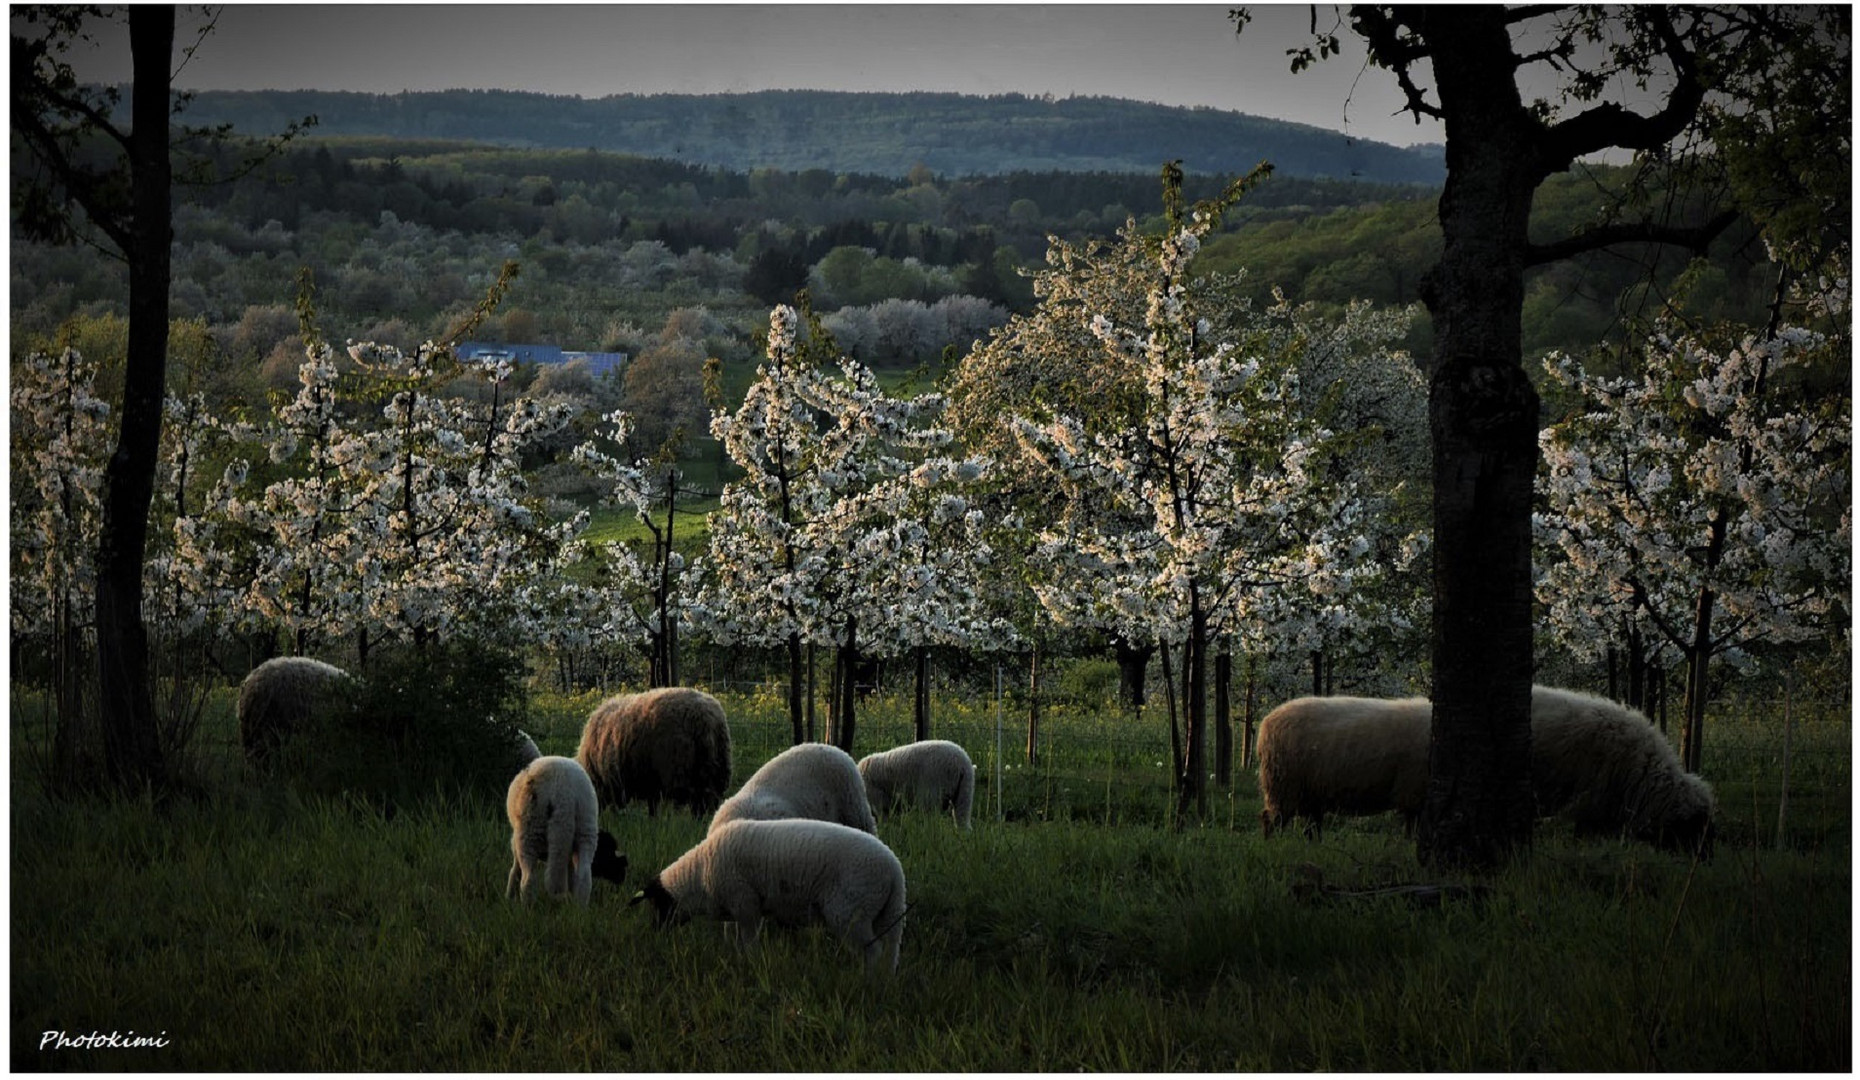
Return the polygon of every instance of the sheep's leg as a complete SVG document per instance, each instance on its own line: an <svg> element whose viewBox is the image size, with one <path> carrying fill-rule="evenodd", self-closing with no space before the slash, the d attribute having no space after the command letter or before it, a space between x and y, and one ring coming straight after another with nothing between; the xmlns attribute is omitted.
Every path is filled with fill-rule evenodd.
<svg viewBox="0 0 1860 1080"><path fill-rule="evenodd" d="M584 908L590 903L592 882L592 853L591 849L577 851L572 861L572 890L575 901Z"/></svg>
<svg viewBox="0 0 1860 1080"><path fill-rule="evenodd" d="M545 884L544 868L538 865L538 860L532 856L526 857L522 871L520 894L525 903L532 903Z"/></svg>
<svg viewBox="0 0 1860 1080"><path fill-rule="evenodd" d="M738 915L733 922L738 947L744 953L752 956L757 954L761 921L760 913L752 911Z"/></svg>
<svg viewBox="0 0 1860 1080"><path fill-rule="evenodd" d="M515 898L518 894L523 878L520 858L514 859L507 879L506 900Z"/></svg>

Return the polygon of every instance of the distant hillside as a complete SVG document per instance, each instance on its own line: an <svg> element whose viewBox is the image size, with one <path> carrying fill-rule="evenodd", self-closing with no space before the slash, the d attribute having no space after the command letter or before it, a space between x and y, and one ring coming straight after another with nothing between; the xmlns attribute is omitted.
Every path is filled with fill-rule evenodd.
<svg viewBox="0 0 1860 1080"><path fill-rule="evenodd" d="M1164 161L1181 158L1193 173L1231 175L1269 160L1282 175L1437 185L1445 177L1441 147L1400 148L1346 137L1337 132L1216 109L1171 107L1103 97L1032 98L1016 94L983 97L944 93L861 93L786 91L709 95L621 95L593 100L522 92L462 90L385 95L315 91L200 92L185 114L195 124L231 123L240 132L262 136L310 113L319 116L318 134L467 139L513 146L602 149L746 171L762 167L903 176L919 163L944 176L1057 171L1155 172Z"/></svg>

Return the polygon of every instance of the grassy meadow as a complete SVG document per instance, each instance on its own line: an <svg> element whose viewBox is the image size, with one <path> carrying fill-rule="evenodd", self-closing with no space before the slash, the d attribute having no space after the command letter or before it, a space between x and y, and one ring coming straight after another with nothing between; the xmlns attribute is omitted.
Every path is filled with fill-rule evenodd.
<svg viewBox="0 0 1860 1080"><path fill-rule="evenodd" d="M1419 867L1397 821L1385 816L1335 824L1320 841L1259 837L1253 778L1218 796L1205 826L1168 826L1167 740L1159 721L1049 708L1040 766L1003 769L997 815L992 704L938 700L937 735L963 741L979 765L975 828L964 835L946 819L904 814L879 826L905 868L911 896L898 975L868 984L854 955L818 930L767 933L755 954L744 954L711 922L660 931L626 901L639 881L699 840L705 823L686 814L602 811L633 863L624 889L597 882L592 906L507 903L508 829L501 804L440 796L387 817L359 805L256 786L236 758L228 693L214 699L200 743L201 794L156 802L48 801L39 795L17 700L12 724L12 1068L19 1070L973 1071L1848 1070L1852 1067L1850 755L1846 717L1796 732L1786 843L1777 845L1775 768L1726 757L1719 852L1704 864L1625 842L1579 842L1549 823L1530 858L1442 904L1418 903L1385 887L1450 880ZM737 738L737 781L786 742L779 702L770 694L725 695ZM529 723L546 753L569 753L592 698L541 696ZM861 723L862 751L894 744L909 729L908 701L876 700ZM46 1033L154 1036L163 1046L41 1049ZM1014 717L1006 717L1004 764L1024 762Z"/></svg>

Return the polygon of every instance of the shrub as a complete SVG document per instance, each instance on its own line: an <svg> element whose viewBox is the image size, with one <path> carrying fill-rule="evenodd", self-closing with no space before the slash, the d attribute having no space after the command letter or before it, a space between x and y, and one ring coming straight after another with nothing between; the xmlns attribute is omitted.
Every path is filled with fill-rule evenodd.
<svg viewBox="0 0 1860 1080"><path fill-rule="evenodd" d="M279 773L295 786L312 793L348 793L388 813L438 794L475 799L501 799L514 772L512 745L526 715L523 663L513 654L482 642L462 641L420 648L398 649L372 658L366 674L330 698L280 754Z"/></svg>

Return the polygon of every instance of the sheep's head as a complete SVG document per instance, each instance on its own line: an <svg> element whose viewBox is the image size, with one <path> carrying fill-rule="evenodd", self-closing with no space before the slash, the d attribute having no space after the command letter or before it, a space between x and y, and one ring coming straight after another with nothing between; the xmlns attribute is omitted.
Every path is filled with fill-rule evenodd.
<svg viewBox="0 0 1860 1080"><path fill-rule="evenodd" d="M685 916L679 912L676 899L665 889L659 876L655 875L629 902L629 907L646 901L651 904L656 925L663 928L676 923L685 921Z"/></svg>
<svg viewBox="0 0 1860 1080"><path fill-rule="evenodd" d="M1683 854L1695 854L1701 859L1710 859L1713 852L1715 828L1709 808L1702 808L1660 824L1651 839L1658 847Z"/></svg>
<svg viewBox="0 0 1860 1080"><path fill-rule="evenodd" d="M619 851L617 841L611 833L603 829L598 834L597 843L590 869L593 876L617 884L623 883L628 866L628 858Z"/></svg>

